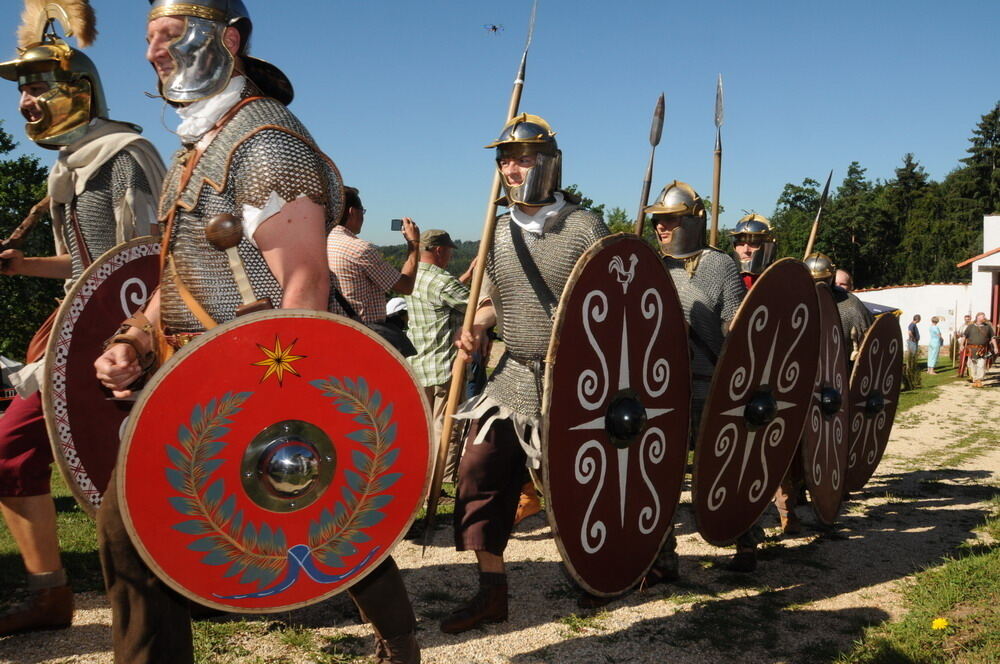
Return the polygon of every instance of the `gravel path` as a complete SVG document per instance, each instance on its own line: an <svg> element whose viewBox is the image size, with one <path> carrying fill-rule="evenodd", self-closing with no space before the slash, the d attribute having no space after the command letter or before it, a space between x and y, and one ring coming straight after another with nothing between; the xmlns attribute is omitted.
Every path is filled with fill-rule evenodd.
<svg viewBox="0 0 1000 664"><path fill-rule="evenodd" d="M935 564L961 544L976 539L990 499L1000 493L1000 372L992 373L989 389L973 390L964 382L945 385L935 401L912 409L897 419L887 454L870 484L847 503L835 530L819 531L808 505L798 508L806 527L801 537L780 537L774 512L769 513L768 534L755 575L736 575L721 568L733 550L709 546L694 531L687 491L678 514L682 581L625 597L596 612L577 609L575 588L564 576L543 514L521 523L508 550L513 614L508 622L452 637L437 630L437 621L474 589L475 573L471 554L457 554L450 545L450 528L440 528L426 554L406 540L395 551L416 608L425 663L433 664L564 664L672 662L828 662L860 635L861 627L897 617L901 611L897 588L913 571ZM0 638L0 662L110 664L110 613L102 594L79 593L76 623L70 630ZM339 597L321 605L270 618L278 625L301 624L329 652L344 653L343 661L368 661L350 656L370 653L370 627L359 624L347 598ZM231 654L221 654L212 662L291 663L312 661L309 657L295 655L286 638L272 637L266 622L257 622L257 633L226 644Z"/></svg>

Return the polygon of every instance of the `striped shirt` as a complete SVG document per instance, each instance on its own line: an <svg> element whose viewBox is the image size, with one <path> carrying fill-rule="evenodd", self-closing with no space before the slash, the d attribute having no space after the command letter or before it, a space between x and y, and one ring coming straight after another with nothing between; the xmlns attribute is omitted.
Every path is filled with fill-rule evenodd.
<svg viewBox="0 0 1000 664"><path fill-rule="evenodd" d="M448 272L432 263L419 262L413 293L405 297L409 314L409 324L408 335L417 350L417 354L408 358L421 386L428 387L445 384L450 381L451 369L457 352L452 341L456 331L461 328L470 290Z"/></svg>
<svg viewBox="0 0 1000 664"><path fill-rule="evenodd" d="M368 324L385 321L385 293L391 290L402 275L385 260L374 244L358 237L342 225L337 225L330 233L327 240L327 251L328 265L331 272L331 285L336 288L351 305L361 322Z"/></svg>

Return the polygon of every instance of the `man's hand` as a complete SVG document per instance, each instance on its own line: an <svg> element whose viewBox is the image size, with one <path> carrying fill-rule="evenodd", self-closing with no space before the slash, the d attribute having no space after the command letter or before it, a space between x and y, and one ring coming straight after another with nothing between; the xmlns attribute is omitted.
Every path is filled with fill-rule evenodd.
<svg viewBox="0 0 1000 664"><path fill-rule="evenodd" d="M11 276L20 274L20 270L24 260L24 254L19 250L11 249L0 252L0 274Z"/></svg>
<svg viewBox="0 0 1000 664"><path fill-rule="evenodd" d="M116 343L109 346L106 350L94 363L98 380L106 387L112 390L114 397L123 398L131 395L132 391L127 388L143 374L135 350L131 345L123 343Z"/></svg>
<svg viewBox="0 0 1000 664"><path fill-rule="evenodd" d="M478 353L482 357L487 357L489 352L490 342L488 334L488 328L480 325L473 325L472 331L462 328L456 336L455 344L458 349L460 357L467 363L472 361L473 355Z"/></svg>
<svg viewBox="0 0 1000 664"><path fill-rule="evenodd" d="M408 217L404 217L401 231L405 239L413 250L419 250L420 231L419 227L414 223L412 219Z"/></svg>

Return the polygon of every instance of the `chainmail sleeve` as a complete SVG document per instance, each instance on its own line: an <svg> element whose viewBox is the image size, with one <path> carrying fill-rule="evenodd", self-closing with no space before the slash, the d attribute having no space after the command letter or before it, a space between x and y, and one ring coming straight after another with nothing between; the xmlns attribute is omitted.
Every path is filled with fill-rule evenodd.
<svg viewBox="0 0 1000 664"><path fill-rule="evenodd" d="M336 206L330 204L336 194L331 191L331 184L327 164L310 144L282 129L264 128L247 139L233 152L230 174L237 206L264 209L275 195L280 199L279 206L305 196L326 210L326 224L328 230L336 221L331 214Z"/></svg>

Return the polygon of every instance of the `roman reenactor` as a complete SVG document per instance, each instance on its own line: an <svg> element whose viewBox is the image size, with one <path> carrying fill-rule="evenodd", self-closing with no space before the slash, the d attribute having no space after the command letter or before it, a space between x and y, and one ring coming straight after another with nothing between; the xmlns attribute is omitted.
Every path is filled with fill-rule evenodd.
<svg viewBox="0 0 1000 664"><path fill-rule="evenodd" d="M482 394L465 403L457 417L473 421L459 467L454 521L456 550L475 552L479 570L479 591L468 601L442 621L441 630L447 633L460 633L485 623L506 621L508 614L507 578L503 555L510 535L526 473L525 464L538 471L541 459L540 416L544 362L550 341L553 316L566 283L578 259L596 240L609 234L600 216L579 206L560 190L561 155L551 126L540 116L520 113L505 125L498 139L485 147L494 148L509 211L497 220L492 248L485 264L486 278L471 331L464 329L459 348L467 357L488 346L487 330L497 324L507 346Z"/></svg>
<svg viewBox="0 0 1000 664"><path fill-rule="evenodd" d="M706 210L700 196L686 183L675 180L664 187L657 200L644 211L651 214L664 262L677 290L688 326L692 377L691 441L697 440L700 421L715 369L729 325L746 293L746 288L734 261L723 252L708 245L706 239ZM679 576L675 534L671 533L663 550L647 576L646 586L674 580ZM729 566L735 571L752 571L756 566L756 545L762 538L762 529L755 527L737 539L737 552Z"/></svg>
<svg viewBox="0 0 1000 664"><path fill-rule="evenodd" d="M828 255L813 251L805 260L806 265L809 269L815 281L828 284L840 315L844 336L845 343L849 351L849 359L853 361L858 348L868 329L874 322L874 318L868 308L852 293L834 284L836 267Z"/></svg>
<svg viewBox="0 0 1000 664"><path fill-rule="evenodd" d="M17 58L0 64L0 76L17 83L27 136L39 145L59 152L47 182L56 251L53 257L24 256L20 250L9 249L0 253L3 274L65 279L67 293L88 266L115 245L148 233L155 222L155 201L163 176L162 160L137 125L111 120L101 80L93 60L57 34L57 25L82 48L88 46L96 36L95 13L85 0L28 0L22 19ZM73 616L73 596L60 557L50 479L53 455L43 415L40 391L44 363L40 361L49 337L51 318L30 343L28 359L31 363L18 375L19 393L0 421L0 506L28 571L28 601L0 616L0 635L18 631L69 626Z"/></svg>
<svg viewBox="0 0 1000 664"><path fill-rule="evenodd" d="M248 55L253 24L242 0L152 0L147 29L147 57L157 74L161 96L178 111L183 148L171 164L159 209L164 229L161 289L142 313L126 321L96 364L99 379L119 395L176 349L202 333L241 314L273 307L326 311L330 305L330 278L324 250L326 237L343 213L344 193L339 171L315 144L308 131L287 108L294 94L290 82L277 67ZM100 551L113 614L113 640L116 662L193 662L189 602L162 583L141 558L125 527L116 483L112 480L98 516ZM414 614L398 569L390 556L383 563L349 589L375 630L378 661L419 663Z"/></svg>
<svg viewBox="0 0 1000 664"><path fill-rule="evenodd" d="M730 234L739 267L740 277L748 290L760 274L774 261L776 254L776 243L774 234L769 220L761 215L754 213L750 213L739 220L734 230Z"/></svg>

